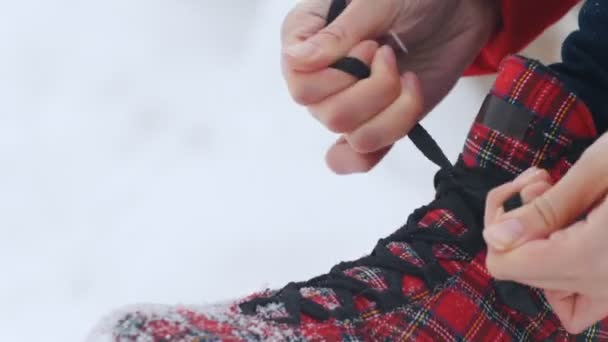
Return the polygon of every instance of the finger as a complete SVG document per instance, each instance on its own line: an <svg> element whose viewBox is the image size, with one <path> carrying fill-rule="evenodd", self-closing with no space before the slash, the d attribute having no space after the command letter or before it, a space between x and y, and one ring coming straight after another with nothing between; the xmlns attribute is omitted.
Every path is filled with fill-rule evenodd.
<svg viewBox="0 0 608 342"><path fill-rule="evenodd" d="M492 212L486 214L487 227L483 232L484 239L490 248L494 251L503 252L513 248L509 247L509 242L522 234L521 227L508 221L501 222L501 225L494 225L491 223L502 220L500 219L504 214L504 210L502 206L500 207L495 207ZM519 195L524 205L530 203L550 189L552 185L547 181L548 173L544 172L539 172L535 177L531 175L530 183L519 189L515 193ZM517 187L517 183L512 186Z"/></svg>
<svg viewBox="0 0 608 342"><path fill-rule="evenodd" d="M294 44L290 38L285 39L289 44L284 47L283 51L287 61L293 69L303 71L317 70L328 66L343 56L362 40L377 38L382 33L386 32L398 13L399 2L388 0L369 1L365 0L354 0L337 19L308 38L300 42ZM329 1L324 1L324 6L317 5L315 15L319 15L319 8L325 9L322 13L323 19L328 15ZM308 29L299 37L305 37L312 30ZM309 28L314 25L309 24Z"/></svg>
<svg viewBox="0 0 608 342"><path fill-rule="evenodd" d="M330 130L337 133L351 132L364 122L384 109L397 99L401 91L401 84L394 54L391 48L385 46L379 49L372 63L371 77L361 81L349 88L319 103L309 106L310 112Z"/></svg>
<svg viewBox="0 0 608 342"><path fill-rule="evenodd" d="M346 89L360 80L349 74L339 70L331 68L327 68L317 72L302 72L291 70L283 63L283 73L286 80L291 95L298 104L305 105L309 105L321 102L328 97ZM359 60L369 66L371 63L378 48L378 43L374 41L364 41L359 44L350 52L348 56Z"/></svg>
<svg viewBox="0 0 608 342"><path fill-rule="evenodd" d="M344 137L341 137L329 150L326 157L327 164L331 170L338 174L343 175L347 174L368 172L379 163L390 150L392 146L387 147L376 152L367 154L362 154L353 150Z"/></svg>
<svg viewBox="0 0 608 342"><path fill-rule="evenodd" d="M488 253L486 260L486 265L492 276L500 280L512 280L532 286L551 290L576 291L584 274L586 254L589 243L589 232L586 228L587 223L581 221L565 229L552 234L549 238L530 241L512 250L502 253Z"/></svg>
<svg viewBox="0 0 608 342"><path fill-rule="evenodd" d="M508 240L501 241L506 248L515 248L530 240L548 236L553 232L566 226L575 221L580 215L588 210L606 191L605 182L599 182L589 181L594 179L603 180L605 168L597 165L605 163L602 157L594 157L588 154L587 157L582 157L559 182L529 204L508 213L501 217L501 222L486 229L499 230L510 229L513 233Z"/></svg>
<svg viewBox="0 0 608 342"><path fill-rule="evenodd" d="M592 298L587 296L577 295L573 295L566 297L560 297L550 293L546 293L546 297L554 312L558 317L567 331L572 334L579 334L598 322L608 317L608 299L604 299Z"/></svg>
<svg viewBox="0 0 608 342"><path fill-rule="evenodd" d="M328 13L330 4L330 0L310 0L299 2L287 15L283 22L281 32L281 42L283 48L296 44L301 43L305 41L316 34L327 25L327 21L326 17Z"/></svg>
<svg viewBox="0 0 608 342"><path fill-rule="evenodd" d="M402 138L406 136L423 115L423 102L418 79L413 73L409 73L404 76L402 84L402 92L398 99L386 109L362 125L353 132L346 135L346 139L354 150L361 153L369 153L374 152L391 145Z"/></svg>
<svg viewBox="0 0 608 342"><path fill-rule="evenodd" d="M534 183L530 183L524 186L519 192L520 199L524 205L529 203L549 190L553 186L548 180L549 176L547 172L542 172L536 175L537 179ZM484 230L483 235L490 249L494 252L503 252L508 249L507 245L501 241L510 241L513 234L522 234L515 225L515 230L511 231L508 229L498 230L493 227ZM495 219L505 213L503 207L500 207L497 211L497 215ZM502 227L508 226L508 221Z"/></svg>
<svg viewBox="0 0 608 342"><path fill-rule="evenodd" d="M604 256L605 245L604 230L608 223L608 202L604 201L593 209L586 218L564 229L557 231L551 234L548 241L575 245L579 246L572 249L569 259L552 276L540 277L535 277L534 284L529 284L536 287L566 291L574 291L593 296L608 297L608 292L605 285L604 275L608 264ZM556 252L550 252L544 258L553 258ZM513 251L515 253L527 245L525 245ZM560 256L565 259L568 256Z"/></svg>
<svg viewBox="0 0 608 342"><path fill-rule="evenodd" d="M486 227L496 222L497 217L504 213L503 208L503 204L510 198L517 193L521 193L524 188L532 183L543 181L546 183L550 181L550 177L547 171L534 167L533 167L520 174L517 178L511 182L506 183L496 188L489 192L486 201L486 207L485 211L484 224ZM522 194L522 199L526 204L526 199L524 199Z"/></svg>

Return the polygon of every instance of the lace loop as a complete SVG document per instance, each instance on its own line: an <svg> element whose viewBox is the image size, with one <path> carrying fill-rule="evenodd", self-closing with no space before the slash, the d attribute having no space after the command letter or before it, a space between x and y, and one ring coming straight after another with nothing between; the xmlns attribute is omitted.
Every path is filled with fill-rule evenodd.
<svg viewBox="0 0 608 342"><path fill-rule="evenodd" d="M402 291L404 274L421 278L430 290L447 281L449 274L439 263L433 253L433 245L438 244L454 245L472 257L485 246L481 233L482 225L478 218L483 216L483 208L486 194L492 188L507 181L511 175L490 173L486 170L465 168L460 162L456 166L440 170L435 177L438 191L435 200L430 204L414 211L408 219L406 224L389 237L380 240L370 255L361 258L355 261L342 262L334 266L328 274L322 275L301 283L290 283L274 295L267 298L256 298L240 305L244 313L255 314L258 306L263 306L272 303L283 303L289 317L276 320L285 323L299 323L301 313L321 321L333 318L345 319L359 314L355 309L355 297L362 296L374 302L381 311L407 303L407 299ZM419 220L430 211L437 208L441 208L454 212L467 228L466 232L459 236L440 229L432 229L420 227ZM365 283L346 274L345 271L357 267L380 269L388 289L377 290ZM332 289L341 305L337 309L330 310L311 300L303 297L301 292L302 288L323 288ZM407 242L422 261L422 266L410 263L389 251L388 245L394 242ZM425 150L426 144L420 147Z"/></svg>
<svg viewBox="0 0 608 342"><path fill-rule="evenodd" d="M404 274L422 278L430 289L445 281L449 275L440 265L433 254L432 246L436 243L453 244L472 255L484 246L481 236L481 224L475 217L482 217L485 197L490 189L511 179L511 175L497 176L495 171L493 175L482 169L465 168L461 159L454 167L437 143L421 125L417 124L408 135L410 139L425 157L440 168L435 177L434 182L437 193L434 202L416 210L409 216L406 224L390 237L380 240L371 254L353 262L343 262L333 267L329 273L302 283L291 283L272 297L264 298L256 298L241 304L241 309L244 313L255 314L258 306L263 306L275 302L284 304L288 317L277 319L277 321L287 323L299 323L301 313L322 321L332 317L343 319L357 315L354 304L356 296L362 296L373 301L380 310L387 310L408 302L402 290L402 280ZM467 226L468 230L461 238L447 232L421 228L418 223L429 211L436 208L443 208L458 214L461 221ZM344 271L357 266L380 269L388 286L385 290L374 289L361 281L346 275ZM338 309L329 310L309 299L303 297L300 290L307 287L332 289L341 305ZM424 266L415 265L394 255L387 247L392 242L408 242L422 260ZM331 66L359 78L369 75L369 69L365 64L346 61ZM347 6L347 0L333 0L327 22L334 20Z"/></svg>

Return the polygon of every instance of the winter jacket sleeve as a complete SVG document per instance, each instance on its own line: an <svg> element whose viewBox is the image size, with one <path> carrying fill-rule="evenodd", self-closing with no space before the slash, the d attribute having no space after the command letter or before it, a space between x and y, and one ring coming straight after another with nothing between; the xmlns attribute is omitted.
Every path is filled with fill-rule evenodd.
<svg viewBox="0 0 608 342"><path fill-rule="evenodd" d="M501 2L501 14L502 20L500 26L477 57L473 64L465 71L464 76L486 74L496 72L500 62L506 55L519 52L535 39L548 27L553 24L566 14L580 0L496 0Z"/></svg>

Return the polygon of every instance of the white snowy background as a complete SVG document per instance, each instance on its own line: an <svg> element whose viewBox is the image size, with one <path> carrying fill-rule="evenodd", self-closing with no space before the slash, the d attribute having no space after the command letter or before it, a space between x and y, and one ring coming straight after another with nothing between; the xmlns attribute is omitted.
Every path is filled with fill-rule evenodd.
<svg viewBox="0 0 608 342"><path fill-rule="evenodd" d="M370 251L377 240L401 225L412 210L433 197L432 177L436 169L404 140L379 168L367 175L339 177L327 170L322 156L334 138L289 99L279 71L279 26L294 1L268 0L116 0L94 1L60 0L0 1L0 341L81 341L100 318L117 308L136 303L199 303L221 301L267 287L279 287L291 280L302 280L327 271L335 262L358 257ZM491 79L462 80L453 93L424 123L454 160ZM576 23L573 15L546 35L543 43L531 50L555 60L560 40Z"/></svg>

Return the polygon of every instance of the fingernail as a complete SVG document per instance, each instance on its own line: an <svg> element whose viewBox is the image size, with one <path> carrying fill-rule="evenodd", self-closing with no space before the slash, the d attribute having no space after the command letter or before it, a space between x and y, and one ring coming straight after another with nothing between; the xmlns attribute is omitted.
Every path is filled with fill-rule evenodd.
<svg viewBox="0 0 608 342"><path fill-rule="evenodd" d="M288 55L297 58L310 58L314 56L318 50L316 45L309 42L301 42L303 43L298 43L285 48L284 52Z"/></svg>
<svg viewBox="0 0 608 342"><path fill-rule="evenodd" d="M494 248L501 251L508 249L523 235L524 229L520 221L516 219L510 219L495 225L489 226L484 232L485 241Z"/></svg>

